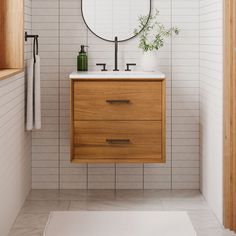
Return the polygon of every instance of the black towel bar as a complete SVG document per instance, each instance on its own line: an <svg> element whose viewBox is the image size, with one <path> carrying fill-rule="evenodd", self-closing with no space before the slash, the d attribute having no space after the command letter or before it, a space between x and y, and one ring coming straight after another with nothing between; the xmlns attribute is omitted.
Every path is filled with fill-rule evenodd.
<svg viewBox="0 0 236 236"><path fill-rule="evenodd" d="M36 55L38 55L38 41L39 35L29 35L26 31L25 33L25 41L29 40L28 39L28 38L32 38L34 39L33 44L33 50L34 60L34 64L36 61Z"/></svg>

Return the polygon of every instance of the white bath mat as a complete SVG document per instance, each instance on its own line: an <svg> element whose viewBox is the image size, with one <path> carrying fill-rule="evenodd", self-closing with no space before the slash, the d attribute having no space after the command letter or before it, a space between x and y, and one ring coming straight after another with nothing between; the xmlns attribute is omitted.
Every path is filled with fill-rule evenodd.
<svg viewBox="0 0 236 236"><path fill-rule="evenodd" d="M162 211L156 212L131 211L133 212L121 211L90 211L70 212L52 212L50 215L47 226L46 225L44 236L196 236L196 233L186 212L167 212Z"/></svg>

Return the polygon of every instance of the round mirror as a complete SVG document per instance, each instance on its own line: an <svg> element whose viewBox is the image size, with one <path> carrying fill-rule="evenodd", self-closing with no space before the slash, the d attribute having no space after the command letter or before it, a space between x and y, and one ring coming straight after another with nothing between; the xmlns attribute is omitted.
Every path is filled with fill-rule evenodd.
<svg viewBox="0 0 236 236"><path fill-rule="evenodd" d="M82 0L82 15L85 22L90 31L98 37L104 40L113 42L116 36L119 42L128 40L136 36L134 30L138 27L139 23L138 18L142 15L150 16L151 12L151 0Z"/></svg>

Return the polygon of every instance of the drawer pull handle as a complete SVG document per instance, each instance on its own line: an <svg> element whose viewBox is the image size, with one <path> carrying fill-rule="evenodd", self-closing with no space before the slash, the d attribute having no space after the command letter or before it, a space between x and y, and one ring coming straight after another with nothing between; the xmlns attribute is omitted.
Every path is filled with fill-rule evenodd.
<svg viewBox="0 0 236 236"><path fill-rule="evenodd" d="M126 103L126 104L130 103L130 100L106 100L107 103L112 103L110 104L117 103Z"/></svg>
<svg viewBox="0 0 236 236"><path fill-rule="evenodd" d="M109 144L129 144L130 142L130 140L128 139L106 139L106 142Z"/></svg>

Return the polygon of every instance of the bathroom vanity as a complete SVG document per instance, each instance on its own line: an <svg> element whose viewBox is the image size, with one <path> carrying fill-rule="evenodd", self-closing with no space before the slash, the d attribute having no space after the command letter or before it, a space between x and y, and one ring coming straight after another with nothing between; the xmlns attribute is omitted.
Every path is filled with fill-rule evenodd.
<svg viewBox="0 0 236 236"><path fill-rule="evenodd" d="M165 122L166 118L165 111L165 75L157 72L153 73L135 72L86 72L82 73L76 72L70 73L71 85L71 161L75 163L161 163L165 162L165 146L166 133Z"/></svg>

